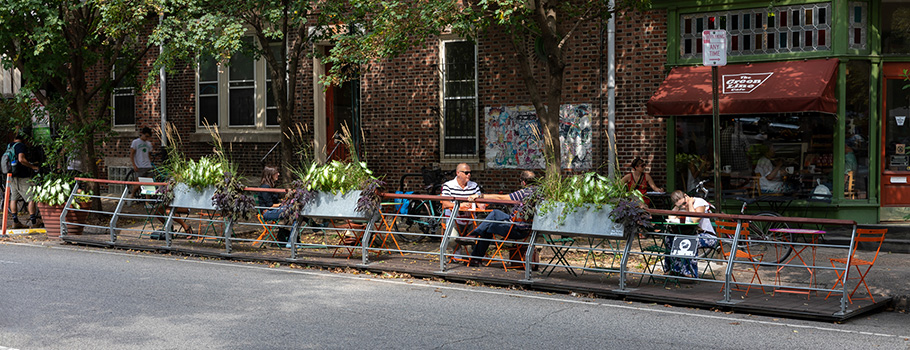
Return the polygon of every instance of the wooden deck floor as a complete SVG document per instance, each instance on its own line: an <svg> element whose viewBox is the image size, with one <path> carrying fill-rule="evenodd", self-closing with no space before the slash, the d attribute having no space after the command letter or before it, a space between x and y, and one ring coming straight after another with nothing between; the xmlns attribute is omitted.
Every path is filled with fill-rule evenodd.
<svg viewBox="0 0 910 350"><path fill-rule="evenodd" d="M227 254L222 243L212 240L204 241L176 238L171 247L164 246L166 242L124 235L112 244L107 234L86 234L78 236L66 236L63 241L76 244L124 249L156 251L240 260L291 263L328 268L350 268L367 270L378 273L408 274L420 278L441 278L455 282L476 281L491 285L514 286L550 292L590 294L599 297L712 309L730 310L735 312L826 321L842 321L884 308L892 298L885 296L876 296L876 303L866 300L850 303L845 314L840 315L840 300L837 294L825 301L824 294L807 296L787 293L775 293L766 287L765 293L754 287L748 295L737 291L731 292L731 303L723 303L722 283L703 281L695 283L657 278L650 280L646 275L639 284L639 276L630 275L625 290L619 290L618 274L577 270L577 277L560 268L548 275L533 272L527 281L523 270L505 270L501 267L468 267L458 263L448 264L446 271L440 271L438 255L371 253L369 257L370 263L364 266L360 257L360 250L356 249L353 258L345 258L347 251L341 251L339 257L332 257L334 249L299 249L297 259L292 259L288 248L253 249L250 244L233 244L231 253Z"/></svg>

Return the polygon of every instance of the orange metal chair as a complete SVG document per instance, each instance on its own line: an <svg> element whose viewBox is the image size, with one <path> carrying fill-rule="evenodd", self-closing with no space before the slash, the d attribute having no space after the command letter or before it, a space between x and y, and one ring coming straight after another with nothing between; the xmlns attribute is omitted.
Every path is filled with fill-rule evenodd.
<svg viewBox="0 0 910 350"><path fill-rule="evenodd" d="M750 284L746 289L738 288L730 290L745 291L747 296L750 289L754 286L750 285L757 279L759 284L763 284L757 271L763 259L763 254L752 254L749 247L749 223L742 223L739 242L746 249L744 250L734 248L735 252L735 258L751 262L752 279L750 280ZM715 220L717 235L724 235L731 239L735 235L737 223L734 222ZM731 253L725 250L723 241L719 244L723 257L728 259ZM764 287L759 286L763 293L765 292ZM736 282L735 273L732 280Z"/></svg>
<svg viewBox="0 0 910 350"><path fill-rule="evenodd" d="M856 272L860 277L847 278L860 280L848 296L848 299L852 305L853 300L870 300L874 303L874 298L865 280L865 278L874 265L881 248L887 229L865 229L859 228L855 231L857 235L855 239L852 254L849 261L849 266L845 267L844 274L852 267L856 267ZM857 258L858 246L861 242L865 242L877 244L877 247L871 261ZM861 284L867 291L868 297L862 298L853 298L854 294ZM833 267L837 268L837 264L847 265L849 259L843 258L831 258L830 261ZM843 286L843 273L835 269L837 276L837 281L832 289L836 289L838 285ZM859 266L866 266L864 272ZM826 299L834 292L829 292Z"/></svg>
<svg viewBox="0 0 910 350"><path fill-rule="evenodd" d="M262 212L263 211L259 210L256 216L260 224L262 224L262 231L255 241L253 242L253 246L263 247L267 241L277 241L277 237L276 233L277 229L271 227L270 225L276 224L279 220L265 220L263 217Z"/></svg>
<svg viewBox="0 0 910 350"><path fill-rule="evenodd" d="M520 265L510 265L510 262L505 260L525 262L525 253L523 248L528 244L524 243L507 242L512 234L519 225L515 224L523 221L514 218L507 234L503 237L502 242L493 242L496 249L490 257L491 259L485 264L488 266L495 262L500 263L506 271L511 268L525 268ZM521 240L516 242L527 242L531 235L528 235ZM507 260L502 253L504 251L509 252L509 257ZM492 260L497 258L502 260ZM512 245L507 247L507 244ZM493 238L495 239L495 234Z"/></svg>
<svg viewBox="0 0 910 350"><path fill-rule="evenodd" d="M340 229L337 231L339 239L337 245L346 246L351 246L350 248L346 247L339 247L334 250L332 257L334 258L340 249L346 249L348 252L348 259L353 258L354 251L356 250L356 246L362 239L366 225L356 223L346 220L344 223L340 224L331 223L332 228ZM353 233L353 236L347 235L347 231Z"/></svg>

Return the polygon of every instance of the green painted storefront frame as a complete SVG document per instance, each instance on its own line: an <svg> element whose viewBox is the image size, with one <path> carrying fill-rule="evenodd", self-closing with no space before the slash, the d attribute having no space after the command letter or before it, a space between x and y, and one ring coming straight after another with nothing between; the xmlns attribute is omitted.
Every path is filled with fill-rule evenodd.
<svg viewBox="0 0 910 350"><path fill-rule="evenodd" d="M882 86L884 79L882 72L884 64L895 62L910 62L910 55L881 55L881 1L852 1L842 0L820 1L774 1L773 6L783 6L825 3L831 3L831 49L826 51L766 54L728 57L728 64L764 62L805 59L836 58L840 60L837 76L836 94L838 99L838 108L834 130L832 152L834 159L832 174L839 174L844 172L844 152L846 129L846 97L847 66L850 61L866 61L870 63L869 118L869 179L866 199L844 199L844 183L834 180L832 191L834 195L830 204L823 203L798 201L793 205L803 207L807 216L851 219L861 223L879 223L880 212L881 168L881 126ZM716 0L694 1L652 0L652 8L667 11L667 70L673 67L702 64L699 58L680 59L680 25L679 18L683 14L742 10L768 7L768 1L730 1ZM865 49L851 49L845 40L839 40L849 36L849 2L863 2L867 4L867 44ZM676 182L676 136L675 131L676 117L666 117L667 145L667 188L674 189ZM742 203L721 203L721 207L728 212L737 212Z"/></svg>

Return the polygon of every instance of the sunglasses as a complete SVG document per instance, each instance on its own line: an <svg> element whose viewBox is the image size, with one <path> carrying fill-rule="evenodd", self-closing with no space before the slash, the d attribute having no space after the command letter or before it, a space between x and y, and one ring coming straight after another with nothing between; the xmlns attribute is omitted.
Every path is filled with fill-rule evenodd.
<svg viewBox="0 0 910 350"><path fill-rule="evenodd" d="M471 175L472 172L470 171L460 171L463 173L467 175Z"/></svg>

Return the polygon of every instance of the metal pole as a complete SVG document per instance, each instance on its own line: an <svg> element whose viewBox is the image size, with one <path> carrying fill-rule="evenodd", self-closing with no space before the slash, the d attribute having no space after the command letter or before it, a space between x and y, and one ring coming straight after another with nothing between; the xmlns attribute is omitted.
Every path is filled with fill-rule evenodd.
<svg viewBox="0 0 910 350"><path fill-rule="evenodd" d="M724 299L720 302L727 304L732 304L731 298L730 296L733 264L736 257L737 248L742 228L742 220L738 220L730 250L725 271L724 292ZM719 243L724 244L721 240Z"/></svg>
<svg viewBox="0 0 910 350"><path fill-rule="evenodd" d="M716 206L720 206L721 196L721 178L720 171L721 167L720 152L721 148L720 137L719 100L718 91L718 66L712 66L712 93L713 127L714 150L713 154L714 160L713 166L714 180L714 190L715 194L714 203Z"/></svg>
<svg viewBox="0 0 910 350"><path fill-rule="evenodd" d="M131 186L125 186L114 212L109 222L109 227L110 243L116 243L116 227L118 223L119 219L119 215L124 205L124 200L129 192ZM139 232L140 239L144 231L144 230ZM152 230L154 233L154 225L151 225Z"/></svg>
<svg viewBox="0 0 910 350"><path fill-rule="evenodd" d="M2 232L0 232L0 236L6 236L7 233L8 217L10 198L11 173L8 173L6 177L6 182L4 198L3 209L2 228Z"/></svg>
<svg viewBox="0 0 910 350"><path fill-rule="evenodd" d="M440 272L445 272L446 264L445 254L450 236L451 231L455 229L455 219L458 213L457 209L460 207L460 203L458 200L454 200L454 205L452 209L452 213L447 220L446 227L445 231L443 233L443 237L440 244Z"/></svg>
<svg viewBox="0 0 910 350"><path fill-rule="evenodd" d="M365 228L364 234L362 236L361 248L362 252L362 265L369 265L368 250L368 246L369 246L374 226L377 221L377 217L380 217L381 214L373 215ZM381 254L382 251L378 251L377 255Z"/></svg>

